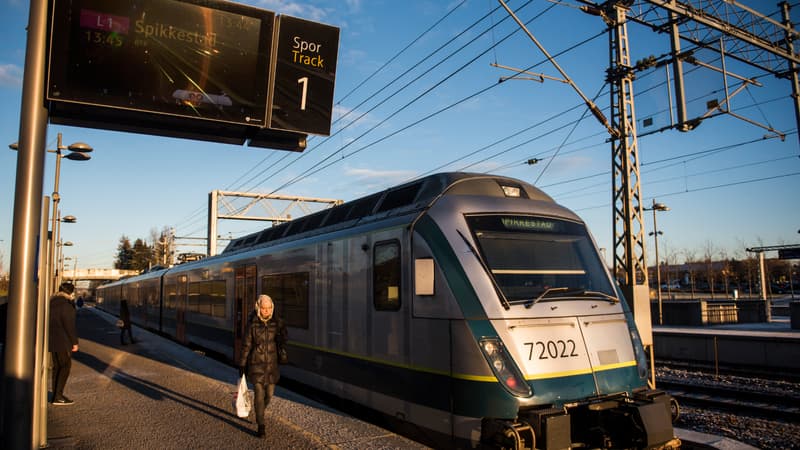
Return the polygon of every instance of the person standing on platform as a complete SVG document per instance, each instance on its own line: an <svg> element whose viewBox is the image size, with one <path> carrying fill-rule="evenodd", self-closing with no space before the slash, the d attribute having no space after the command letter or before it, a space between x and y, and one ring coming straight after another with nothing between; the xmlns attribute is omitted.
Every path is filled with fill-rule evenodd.
<svg viewBox="0 0 800 450"><path fill-rule="evenodd" d="M257 437L266 438L265 423L265 410L274 393L275 387L280 378L279 363L279 355L288 339L287 330L282 319L274 315L274 303L269 295L259 295L255 305L255 311L249 315L247 331L244 336L239 364L239 376L246 373L248 381L254 385L254 397L255 415L258 428Z"/></svg>
<svg viewBox="0 0 800 450"><path fill-rule="evenodd" d="M79 347L76 326L76 311L73 303L74 295L74 284L67 282L60 284L59 292L52 296L49 301L49 336L48 343L50 352L52 356L53 394L52 405L69 405L75 403L64 395L64 389L70 373L72 353L77 352Z"/></svg>
<svg viewBox="0 0 800 450"><path fill-rule="evenodd" d="M132 344L136 342L132 335L132 325L131 321L130 312L128 306L127 300L120 300L120 319L123 323L120 336L121 345L127 345L125 341L125 333L127 333Z"/></svg>

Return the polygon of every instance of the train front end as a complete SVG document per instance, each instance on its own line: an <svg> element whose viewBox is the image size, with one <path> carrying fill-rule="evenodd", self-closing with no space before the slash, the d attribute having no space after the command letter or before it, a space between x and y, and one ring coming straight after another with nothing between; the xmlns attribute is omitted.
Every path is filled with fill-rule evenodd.
<svg viewBox="0 0 800 450"><path fill-rule="evenodd" d="M448 240L463 272L443 270L450 286L456 286L458 300L465 315L462 338L456 326L453 353L463 356L453 366L453 377L458 379L454 396L455 435L460 421L465 430L471 428L469 416L480 416L480 443L494 447L553 449L576 448L679 448L672 424L670 395L648 388L648 364L630 309L606 268L585 225L574 214L547 199L515 198L480 200L476 197L455 195L441 199L417 228L425 235L434 227Z"/></svg>

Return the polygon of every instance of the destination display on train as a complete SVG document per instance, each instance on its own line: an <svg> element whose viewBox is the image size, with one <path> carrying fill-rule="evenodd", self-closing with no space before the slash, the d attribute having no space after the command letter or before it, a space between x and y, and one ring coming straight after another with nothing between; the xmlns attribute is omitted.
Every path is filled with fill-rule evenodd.
<svg viewBox="0 0 800 450"><path fill-rule="evenodd" d="M47 100L69 102L266 127L269 114L268 98L271 85L270 70L275 13L244 5L215 0L54 0L47 86Z"/></svg>

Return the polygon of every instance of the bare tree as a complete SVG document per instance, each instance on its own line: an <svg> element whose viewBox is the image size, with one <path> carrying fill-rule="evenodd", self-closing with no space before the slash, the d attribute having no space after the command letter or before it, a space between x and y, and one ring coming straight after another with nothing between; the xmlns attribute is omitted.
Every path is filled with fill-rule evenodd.
<svg viewBox="0 0 800 450"><path fill-rule="evenodd" d="M671 249L669 242L665 240L663 247L663 259L665 263L665 278L667 286L668 295L671 297L672 292L673 280L679 280L679 275L673 276L672 271L674 271L677 265L677 253Z"/></svg>
<svg viewBox="0 0 800 450"><path fill-rule="evenodd" d="M723 248L719 252L719 256L722 266L720 270L721 275L723 280L723 286L725 294L726 299L730 297L729 292L729 279L732 275L732 263L728 258L727 253Z"/></svg>
<svg viewBox="0 0 800 450"><path fill-rule="evenodd" d="M695 287L696 283L695 266L697 262L696 258L696 254L694 249L683 249L684 261L689 273L689 280L692 299L694 299L695 295Z"/></svg>
<svg viewBox="0 0 800 450"><path fill-rule="evenodd" d="M150 241L152 244L153 251L152 260L152 265L157 266L169 267L172 263L171 257L173 253L174 243L174 238L170 227L164 226L160 231L155 228L151 228L150 233Z"/></svg>

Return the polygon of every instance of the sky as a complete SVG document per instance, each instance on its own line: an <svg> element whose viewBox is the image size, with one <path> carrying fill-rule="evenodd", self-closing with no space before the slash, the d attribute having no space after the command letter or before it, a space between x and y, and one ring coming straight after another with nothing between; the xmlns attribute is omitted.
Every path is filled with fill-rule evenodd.
<svg viewBox="0 0 800 450"><path fill-rule="evenodd" d="M216 190L350 200L432 173L450 171L490 173L517 178L533 184L582 217L605 254L613 255L612 152L608 131L588 110L576 90L560 80L563 76L495 0L412 1L370 0L312 0L308 1L246 0L240 3L340 28L331 136L311 136L303 153L53 124L47 126L47 149L54 149L59 132L65 145L83 141L95 149L87 162L62 159L59 187L61 216L74 215L78 222L61 226L62 240L74 243L63 252L80 268L112 268L121 237L150 241L153 230L174 229L180 252L203 252L202 241L183 238L206 236L208 194ZM661 202L670 210L657 213L660 258L672 264L698 258L746 258L746 248L800 243L800 148L790 82L729 58L725 62L728 78L718 71L686 64L686 103L690 118L702 115L709 100L723 101L727 81L729 92L740 86L739 77L756 79L730 100L731 112L706 119L690 132L662 128L670 124L671 95L664 66L638 72L633 84L643 205ZM609 41L603 20L578 10L578 1L517 0L508 2L532 34L586 98L593 100L608 118L610 98L606 81ZM0 0L4 13L0 19L0 134L9 143L18 142L29 2L21 0ZM0 151L0 271L10 270L17 151ZM628 40L632 61L669 52L668 38L634 22L628 24ZM236 237L267 227L268 223L221 219L218 224L219 236ZM54 187L55 155L46 153L42 195L50 196ZM544 82L527 79L499 80L515 73L498 65L547 75ZM777 19L777 1L741 2ZM711 66L722 67L718 53L700 49L693 56ZM644 213L646 232L653 230L653 212ZM654 261L652 237L645 240L649 261ZM792 20L800 22L800 4L793 2Z"/></svg>

